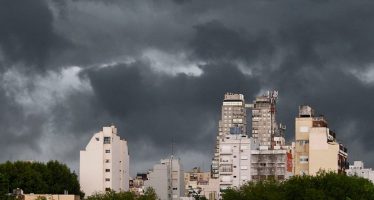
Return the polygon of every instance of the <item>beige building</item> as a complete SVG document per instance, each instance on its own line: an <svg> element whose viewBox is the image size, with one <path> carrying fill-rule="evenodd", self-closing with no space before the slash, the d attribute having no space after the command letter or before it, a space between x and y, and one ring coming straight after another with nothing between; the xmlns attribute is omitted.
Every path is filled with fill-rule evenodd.
<svg viewBox="0 0 374 200"><path fill-rule="evenodd" d="M48 194L25 194L17 197L17 199L24 200L36 200L41 197L41 198L45 198L47 200L80 200L80 199L79 195L72 195Z"/></svg>
<svg viewBox="0 0 374 200"><path fill-rule="evenodd" d="M80 185L86 196L89 196L97 192L102 192L110 190L119 191L129 191L129 158L127 142L126 140L121 139L117 132L117 128L113 125L109 127L103 127L103 130L93 135L85 150L80 151Z"/></svg>
<svg viewBox="0 0 374 200"><path fill-rule="evenodd" d="M294 168L293 170L295 175L316 175L320 170L331 171L339 173L345 173L345 171L348 167L347 156L348 158L347 150L343 145L337 142L335 132L329 129L327 121L323 116L316 117L313 109L308 106L299 106L299 115L295 121L295 137L294 164Z"/></svg>
<svg viewBox="0 0 374 200"><path fill-rule="evenodd" d="M192 171L184 173L185 187L185 196L189 196L191 197L196 195L203 196L210 200L214 200L218 198L218 191L219 183L218 179L212 179L211 176L210 172L202 172L199 167L195 167Z"/></svg>

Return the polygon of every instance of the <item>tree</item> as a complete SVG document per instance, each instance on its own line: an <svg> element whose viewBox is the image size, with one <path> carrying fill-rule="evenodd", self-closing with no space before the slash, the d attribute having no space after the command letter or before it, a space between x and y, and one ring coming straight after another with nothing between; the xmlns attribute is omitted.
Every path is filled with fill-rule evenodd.
<svg viewBox="0 0 374 200"><path fill-rule="evenodd" d="M70 172L70 169L64 164L60 163L57 161L50 161L46 164L38 162L24 162L22 161L10 162L9 161L0 165L0 191L4 191L6 189L8 194L12 189L18 188L22 189L25 193L52 194L63 194L65 190L72 194L81 195L82 198L84 194L80 191L80 187L77 176L74 172Z"/></svg>
<svg viewBox="0 0 374 200"><path fill-rule="evenodd" d="M87 197L87 200L136 200L135 195L134 193L128 192L121 192L117 193L114 191L108 191L104 193L98 193Z"/></svg>
<svg viewBox="0 0 374 200"><path fill-rule="evenodd" d="M145 194L141 196L137 199L142 200L155 200L157 199L157 195L154 189L155 188L149 187L147 187L144 193Z"/></svg>
<svg viewBox="0 0 374 200"><path fill-rule="evenodd" d="M85 199L90 200L157 200L157 196L154 189L150 187L149 187L147 188L146 189L144 195L138 196L131 192L122 192L108 191L104 193L97 193L91 196L89 196Z"/></svg>
<svg viewBox="0 0 374 200"><path fill-rule="evenodd" d="M352 177L341 174L321 172L316 176L295 176L286 181L280 182L272 180L268 180L255 183L253 181L246 184L239 189L229 189L224 192L223 197L224 200L278 200L282 199L293 200L326 200L324 199L333 200L359 200L374 199L374 185L367 179L356 177Z"/></svg>

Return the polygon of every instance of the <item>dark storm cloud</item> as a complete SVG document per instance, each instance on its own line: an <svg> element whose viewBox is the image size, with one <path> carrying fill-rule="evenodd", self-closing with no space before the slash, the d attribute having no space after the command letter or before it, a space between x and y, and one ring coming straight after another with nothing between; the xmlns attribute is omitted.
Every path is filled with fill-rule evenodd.
<svg viewBox="0 0 374 200"><path fill-rule="evenodd" d="M53 51L60 46L65 45L65 40L56 34L53 27L53 16L47 4L44 0L27 1L17 0L4 0L0 2L0 47L5 58L6 63L10 65L13 63L24 63L29 66L34 66L37 68L43 68L46 61Z"/></svg>
<svg viewBox="0 0 374 200"><path fill-rule="evenodd" d="M269 36L266 32L263 32L254 36L245 31L238 32L240 31L230 29L226 27L219 21L211 21L203 24L199 24L194 27L196 30L196 34L190 44L193 50L194 55L199 58L204 60L213 62L242 60L247 61L248 66L254 61L260 61L273 54L274 47Z"/></svg>
<svg viewBox="0 0 374 200"><path fill-rule="evenodd" d="M374 99L374 81L363 80L361 75L373 68L374 48L373 1L302 1L296 0L274 1L197 1L191 0L137 1L41 1L5 1L0 2L0 63L5 72L12 72L20 66L29 68L31 72L42 65L45 75L37 76L39 70L31 76L25 71L18 72L19 79L30 81L22 88L11 94L12 85L0 87L0 125L6 128L0 133L10 141L1 143L1 150L13 155L1 155L1 159L20 158L30 149L43 154L43 148L39 141L47 136L64 140L66 148L54 144L62 153L47 154L46 159L58 158L76 166L79 150L84 147L92 134L100 130L103 125L116 124L121 135L128 140L133 163L148 163L146 167L170 152L170 144L173 139L180 152L193 152L189 155L203 154L208 164L212 153L216 134L221 102L225 92L245 93L247 101L251 101L258 92L267 89L278 89L280 93L278 119L288 125L287 138L292 139L297 106L301 104L309 104L329 119L331 128L336 130L338 138L347 145L354 159L362 159L373 166L373 144L370 139L374 125L372 99ZM76 64L82 69L79 80L90 83L91 88L66 90L59 88L45 91L46 85L37 85L37 81L48 79L52 70L58 72ZM46 96L54 102L44 110L31 113L27 110L40 103L35 96ZM200 70L202 74L177 73L178 64ZM26 146L14 154L12 146ZM2 83L10 74L2 74ZM17 86L17 79L9 81ZM357 143L364 148L356 148ZM172 65L176 60L181 63ZM67 75L60 74L54 78Z"/></svg>
<svg viewBox="0 0 374 200"><path fill-rule="evenodd" d="M34 150L39 153L41 150L38 145L38 141L40 138L42 133L40 123L41 125L46 118L46 116L38 116L31 114L26 116L21 106L18 105L13 98L7 95L8 92L3 88L0 88L0 110L1 132L2 140L0 140L1 152L1 159L10 159L17 158L23 151Z"/></svg>
<svg viewBox="0 0 374 200"><path fill-rule="evenodd" d="M106 68L92 69L86 72L91 82L94 91L105 110L109 111L110 115L121 119L120 127L122 135L129 141L149 140L151 144L168 152L172 140L176 144L176 148L181 151L197 150L201 152L211 152L215 141L215 135L211 131L216 129L220 106L223 95L226 91L239 92L252 96L259 87L257 81L244 75L229 63L218 66L210 65L200 66L204 73L200 76L190 76L183 74L172 76L158 73L151 69L146 62L141 61L128 64L120 64ZM139 152L135 150L131 152L135 155L146 153L148 156L154 152Z"/></svg>

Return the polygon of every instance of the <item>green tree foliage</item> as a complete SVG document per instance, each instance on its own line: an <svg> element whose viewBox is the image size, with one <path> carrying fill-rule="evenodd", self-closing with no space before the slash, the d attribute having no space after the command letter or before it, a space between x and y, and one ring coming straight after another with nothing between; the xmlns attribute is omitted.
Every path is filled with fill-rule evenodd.
<svg viewBox="0 0 374 200"><path fill-rule="evenodd" d="M147 187L144 193L145 194L141 196L137 199L140 200L155 200L157 199L157 195L155 191L152 187Z"/></svg>
<svg viewBox="0 0 374 200"><path fill-rule="evenodd" d="M98 193L93 195L86 198L88 200L157 200L157 196L154 190L155 189L148 187L150 188L147 188L144 195L138 196L131 192L119 192L109 191L105 193Z"/></svg>
<svg viewBox="0 0 374 200"><path fill-rule="evenodd" d="M24 161L10 162L9 161L0 165L0 190L3 194L5 190L7 193L12 192L13 189L18 188L22 189L25 193L48 194L63 194L66 189L70 194L74 194L83 196L83 194L80 190L80 186L76 174L71 172L69 168L64 164L62 164L57 161L50 161L46 164L37 162L22 162Z"/></svg>
<svg viewBox="0 0 374 200"><path fill-rule="evenodd" d="M369 200L374 199L374 185L368 180L363 178L347 176L343 174L329 173L322 172L316 176L295 176L284 182L278 182L273 180L269 180L256 183L250 182L238 189L227 189L223 195L223 200L284 200L282 199L291 200Z"/></svg>

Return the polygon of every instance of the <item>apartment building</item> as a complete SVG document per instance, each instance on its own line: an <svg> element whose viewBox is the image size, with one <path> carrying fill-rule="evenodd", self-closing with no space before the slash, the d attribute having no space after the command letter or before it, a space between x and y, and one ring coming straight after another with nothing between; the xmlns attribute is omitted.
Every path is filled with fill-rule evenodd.
<svg viewBox="0 0 374 200"><path fill-rule="evenodd" d="M211 174L212 178L218 178L219 170L219 150L220 140L226 136L230 134L231 128L235 127L235 131L239 133L247 133L247 117L246 112L244 94L225 93L224 98L221 109L221 118L219 121L218 129L218 133L216 141L216 146L214 156L212 163Z"/></svg>
<svg viewBox="0 0 374 200"><path fill-rule="evenodd" d="M144 187L150 187L154 188L157 195L159 199L164 200L178 200L185 195L184 175L183 168L180 159L177 159L172 156L168 159L162 159L159 164L154 165L152 170L147 175L148 180L144 181Z"/></svg>
<svg viewBox="0 0 374 200"><path fill-rule="evenodd" d="M221 192L228 188L239 188L244 184L251 180L251 139L245 134L240 133L235 135L235 130L233 133L226 136L220 140L219 159L219 188ZM234 130L236 129L234 128L231 129Z"/></svg>
<svg viewBox="0 0 374 200"><path fill-rule="evenodd" d="M129 158L127 142L126 140L120 138L117 132L117 128L113 125L109 127L103 127L103 130L94 134L84 150L80 151L80 171L79 175L81 188L87 197L97 192L102 192L110 190L119 191L129 191Z"/></svg>
<svg viewBox="0 0 374 200"><path fill-rule="evenodd" d="M267 91L267 92L256 97L252 104L247 104L246 107L252 109L252 116L251 120L252 124L252 133L253 141L251 155L252 153L251 162L251 179L255 181L269 179L284 180L287 176L287 152L289 152L292 147L285 145L285 134L286 126L277 123L276 116L277 111L276 106L278 95L278 91Z"/></svg>
<svg viewBox="0 0 374 200"><path fill-rule="evenodd" d="M295 175L316 175L320 170L337 172L338 173L345 173L345 171L348 167L347 156L348 158L347 148L337 141L335 132L329 129L327 119L323 116L315 116L315 111L309 106L304 105L299 107L299 114L295 121L295 138L294 163L294 168L293 170Z"/></svg>
<svg viewBox="0 0 374 200"><path fill-rule="evenodd" d="M350 176L356 176L364 178L370 180L373 184L374 182L374 171L370 168L365 168L364 166L364 162L362 161L354 161L354 164L349 166L349 169L346 170L347 175Z"/></svg>

